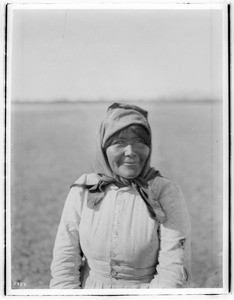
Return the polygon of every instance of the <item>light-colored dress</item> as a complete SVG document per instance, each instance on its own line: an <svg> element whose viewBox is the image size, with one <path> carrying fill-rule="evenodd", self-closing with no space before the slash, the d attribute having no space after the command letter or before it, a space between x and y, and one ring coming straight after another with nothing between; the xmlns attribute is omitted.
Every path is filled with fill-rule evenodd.
<svg viewBox="0 0 234 300"><path fill-rule="evenodd" d="M50 288L78 289L107 288L168 288L187 287L190 276L190 222L184 198L178 186L166 178L156 177L150 184L166 215L167 219L163 224L158 223L150 217L146 205L134 187L117 188L114 184L108 186L106 196L92 209L87 206L88 191L84 188L76 187L72 188L67 197L56 238L51 269L52 279L50 283ZM85 174L78 179L76 183L83 184L91 184L97 181L96 174Z"/></svg>

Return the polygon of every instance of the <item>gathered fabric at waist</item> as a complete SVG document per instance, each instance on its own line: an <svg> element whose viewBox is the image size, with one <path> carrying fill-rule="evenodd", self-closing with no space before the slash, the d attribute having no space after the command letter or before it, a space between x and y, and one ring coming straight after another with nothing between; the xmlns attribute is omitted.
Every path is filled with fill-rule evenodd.
<svg viewBox="0 0 234 300"><path fill-rule="evenodd" d="M141 284L146 284L150 282L153 278L156 270L155 266L151 266L143 268L135 268L113 260L107 261L97 261L89 259L86 263L84 267L83 274L83 288L105 288L112 287L112 285L117 285L117 286L134 288Z"/></svg>

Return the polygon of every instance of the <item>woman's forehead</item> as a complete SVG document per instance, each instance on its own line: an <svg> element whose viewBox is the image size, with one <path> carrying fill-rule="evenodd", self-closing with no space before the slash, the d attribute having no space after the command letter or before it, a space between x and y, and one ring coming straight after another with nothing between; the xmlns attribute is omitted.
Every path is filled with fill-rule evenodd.
<svg viewBox="0 0 234 300"><path fill-rule="evenodd" d="M147 134L146 130L141 126L137 125L131 125L133 126L129 126L119 131L114 137L119 138L133 138L143 136L141 135L145 133Z"/></svg>
<svg viewBox="0 0 234 300"><path fill-rule="evenodd" d="M136 132L129 128L130 129L126 129L122 130L118 133L117 134L117 135L113 137L115 138L126 138L126 139L130 138L134 138L139 136Z"/></svg>

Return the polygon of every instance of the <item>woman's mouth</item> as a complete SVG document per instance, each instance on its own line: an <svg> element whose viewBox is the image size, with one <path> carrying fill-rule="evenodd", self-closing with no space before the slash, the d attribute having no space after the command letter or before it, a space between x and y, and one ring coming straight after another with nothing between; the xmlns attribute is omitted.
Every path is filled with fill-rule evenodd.
<svg viewBox="0 0 234 300"><path fill-rule="evenodd" d="M126 165L133 165L138 164L138 161L124 161L123 163Z"/></svg>

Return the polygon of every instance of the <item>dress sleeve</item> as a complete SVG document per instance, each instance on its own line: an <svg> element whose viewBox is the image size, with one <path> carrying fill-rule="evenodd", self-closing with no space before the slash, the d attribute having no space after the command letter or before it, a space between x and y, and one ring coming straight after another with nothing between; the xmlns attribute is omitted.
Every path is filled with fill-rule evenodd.
<svg viewBox="0 0 234 300"><path fill-rule="evenodd" d="M174 182L168 182L163 189L159 197L159 201L166 215L166 219L159 227L159 237L160 245L158 255L158 263L156 269L156 274L149 287L152 288L179 288L188 287L191 279L191 271L190 267L191 255L190 251L191 237L191 231L190 220L185 201L182 193L179 187Z"/></svg>
<svg viewBox="0 0 234 300"><path fill-rule="evenodd" d="M84 190L81 188L74 187L76 188L71 188L66 200L63 211L58 229L53 252L53 259L51 265L51 274L52 278L50 282L50 289L81 289L80 278L80 269L82 262L82 255L79 240L79 226L83 200L84 196ZM79 183L80 179L76 182Z"/></svg>

